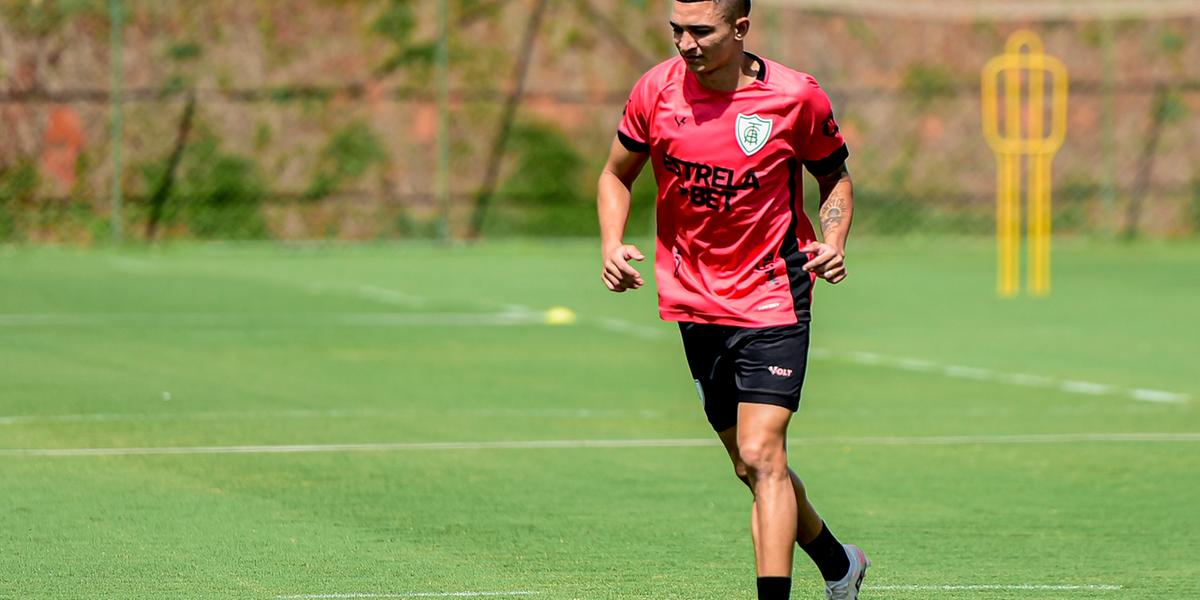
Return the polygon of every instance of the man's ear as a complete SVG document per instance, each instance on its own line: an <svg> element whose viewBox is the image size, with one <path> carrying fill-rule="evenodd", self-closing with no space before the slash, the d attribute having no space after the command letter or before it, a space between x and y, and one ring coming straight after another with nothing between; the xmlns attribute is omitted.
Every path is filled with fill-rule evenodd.
<svg viewBox="0 0 1200 600"><path fill-rule="evenodd" d="M739 40L744 40L747 36L750 29L750 19L747 17L740 17L734 24L735 38Z"/></svg>

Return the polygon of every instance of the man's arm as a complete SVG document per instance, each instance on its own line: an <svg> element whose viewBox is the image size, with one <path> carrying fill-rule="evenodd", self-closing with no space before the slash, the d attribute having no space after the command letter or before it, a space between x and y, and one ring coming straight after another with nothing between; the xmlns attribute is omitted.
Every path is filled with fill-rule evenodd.
<svg viewBox="0 0 1200 600"><path fill-rule="evenodd" d="M845 264L845 247L851 225L853 212L853 187L851 178L847 168L844 164L833 172L824 176L816 177L820 191L820 203L819 214L823 243L814 242L801 250L806 253L817 253L816 257L803 266L806 271L813 272L830 283L835 284L845 279L847 275Z"/></svg>
<svg viewBox="0 0 1200 600"><path fill-rule="evenodd" d="M598 213L601 238L603 265L602 278L608 289L617 293L642 287L644 280L639 272L629 264L629 260L644 260L644 256L635 246L624 244L623 238L630 210L632 187L650 155L630 151L618 139L614 139L607 162L600 176L598 184Z"/></svg>

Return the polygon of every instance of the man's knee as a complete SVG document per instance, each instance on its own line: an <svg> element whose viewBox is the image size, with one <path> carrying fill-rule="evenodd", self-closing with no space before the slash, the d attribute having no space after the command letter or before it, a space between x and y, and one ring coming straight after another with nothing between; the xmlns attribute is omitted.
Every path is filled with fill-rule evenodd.
<svg viewBox="0 0 1200 600"><path fill-rule="evenodd" d="M756 479L763 478L786 478L790 477L787 466L786 453L782 440L776 441L752 437L739 443L739 458L748 476Z"/></svg>

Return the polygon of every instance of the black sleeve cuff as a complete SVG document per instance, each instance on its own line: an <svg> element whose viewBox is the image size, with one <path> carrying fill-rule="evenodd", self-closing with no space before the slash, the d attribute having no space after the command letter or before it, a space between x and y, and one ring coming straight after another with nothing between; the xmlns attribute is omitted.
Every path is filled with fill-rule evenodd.
<svg viewBox="0 0 1200 600"><path fill-rule="evenodd" d="M650 146L646 143L640 142L634 139L622 132L618 130L618 137L623 146L630 151L636 153L650 153Z"/></svg>
<svg viewBox="0 0 1200 600"><path fill-rule="evenodd" d="M843 166L849 156L849 149L844 143L840 148L827 157L823 159L815 161L807 161L804 163L807 170L813 175L817 177L822 177L833 173Z"/></svg>

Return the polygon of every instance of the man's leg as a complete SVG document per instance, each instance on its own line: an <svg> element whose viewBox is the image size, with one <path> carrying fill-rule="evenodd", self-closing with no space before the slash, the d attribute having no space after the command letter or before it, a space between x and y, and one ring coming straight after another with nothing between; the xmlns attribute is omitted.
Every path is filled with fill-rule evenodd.
<svg viewBox="0 0 1200 600"><path fill-rule="evenodd" d="M788 472L797 506L797 527L795 540L817 565L826 580L839 580L849 567L848 559L841 552L841 545L829 532L820 516L807 497L806 489L802 481L790 467ZM737 426L717 432L734 466L735 475L748 487L753 494L754 487L750 479L746 465L742 462L737 443ZM756 557L760 555L757 504L755 500L751 513L751 530Z"/></svg>
<svg viewBox="0 0 1200 600"><path fill-rule="evenodd" d="M752 486L755 502L753 514L758 530L756 561L759 577L790 577L797 529L797 501L788 469L785 442L787 426L792 414L787 408L764 404L740 403L738 409L737 444L740 457Z"/></svg>
<svg viewBox="0 0 1200 600"><path fill-rule="evenodd" d="M808 499L805 486L793 469L788 469L798 509L798 522L796 540L802 546L814 540L822 530L823 522L818 513ZM741 461L737 445L737 430L736 426L717 433L733 464L736 477L740 480L753 492L753 486L748 476L745 464ZM757 539L757 532L752 531Z"/></svg>
<svg viewBox="0 0 1200 600"><path fill-rule="evenodd" d="M760 555L757 509L757 502L753 498L753 485L749 477L746 466L742 461L737 446L737 426L718 432L718 436L723 444L733 464L735 476L749 488L752 494L752 505L750 523L754 551L756 556Z"/></svg>
<svg viewBox="0 0 1200 600"><path fill-rule="evenodd" d="M791 543L798 544L820 570L831 598L842 600L855 599L864 574L870 562L858 547L841 544L828 529L808 500L804 484L787 466L786 431L790 415L797 410L806 369L809 328L806 321L793 326L740 330L726 344L737 352L733 361L736 404L736 419L729 415L719 420L710 419L733 460L737 474L750 488L755 498L752 514L752 533L756 538L755 546L760 575L791 572L776 567L790 565ZM768 504L767 487L760 480L770 474L777 483L781 465L783 488L789 497L786 504L779 502L781 496L775 495L775 506L788 506L793 511L789 529L785 535L777 531L780 511ZM786 598L787 591L762 594L763 581L760 577L760 598ZM780 538L786 542L787 555L780 559Z"/></svg>

